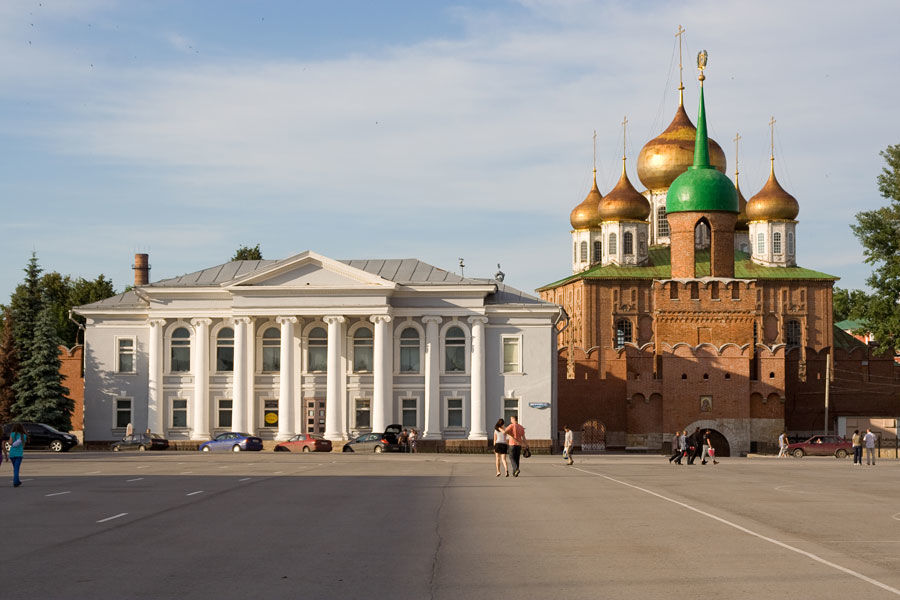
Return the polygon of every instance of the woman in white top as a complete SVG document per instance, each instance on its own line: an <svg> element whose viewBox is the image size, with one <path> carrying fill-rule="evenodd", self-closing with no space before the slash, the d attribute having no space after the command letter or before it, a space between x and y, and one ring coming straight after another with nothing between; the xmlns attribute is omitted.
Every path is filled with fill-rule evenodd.
<svg viewBox="0 0 900 600"><path fill-rule="evenodd" d="M493 446L495 455L496 471L496 475L498 478L501 474L500 468L502 463L505 471L506 477L509 477L509 468L507 459L508 449L508 444L507 435L504 431L504 421L501 417L497 422L494 429Z"/></svg>
<svg viewBox="0 0 900 600"><path fill-rule="evenodd" d="M566 460L567 464L572 465L574 462L572 456L572 454L574 447L573 433L567 424L564 427L565 432L564 445L564 451L563 455L565 460Z"/></svg>

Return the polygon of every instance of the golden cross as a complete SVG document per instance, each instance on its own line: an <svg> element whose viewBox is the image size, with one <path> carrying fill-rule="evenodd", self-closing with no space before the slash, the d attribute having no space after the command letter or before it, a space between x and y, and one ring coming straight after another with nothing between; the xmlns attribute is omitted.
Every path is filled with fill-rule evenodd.
<svg viewBox="0 0 900 600"><path fill-rule="evenodd" d="M683 104L683 92L684 88L683 83L683 72L682 49L682 36L686 31L680 24L675 35L678 39L679 51L679 84L680 104Z"/></svg>
<svg viewBox="0 0 900 600"><path fill-rule="evenodd" d="M738 132L733 140L735 143L735 173L736 179L739 172L738 165L739 142L742 137Z"/></svg>
<svg viewBox="0 0 900 600"><path fill-rule="evenodd" d="M770 144L771 151L770 156L770 160L774 163L774 126L776 122L773 115L769 120L770 130L770 137L771 135Z"/></svg>
<svg viewBox="0 0 900 600"><path fill-rule="evenodd" d="M595 129L593 132L593 170L596 175L596 162L597 134Z"/></svg>
<svg viewBox="0 0 900 600"><path fill-rule="evenodd" d="M623 126L623 161L627 160L626 159L627 149L627 122L628 124L627 116L624 116L622 124Z"/></svg>

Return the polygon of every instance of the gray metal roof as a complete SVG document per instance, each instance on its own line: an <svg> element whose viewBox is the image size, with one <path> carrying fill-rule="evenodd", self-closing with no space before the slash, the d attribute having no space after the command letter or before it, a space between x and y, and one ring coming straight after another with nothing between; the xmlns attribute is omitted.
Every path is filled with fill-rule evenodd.
<svg viewBox="0 0 900 600"><path fill-rule="evenodd" d="M76 308L125 309L144 307L148 304L143 300L132 290L98 301L81 306Z"/></svg>

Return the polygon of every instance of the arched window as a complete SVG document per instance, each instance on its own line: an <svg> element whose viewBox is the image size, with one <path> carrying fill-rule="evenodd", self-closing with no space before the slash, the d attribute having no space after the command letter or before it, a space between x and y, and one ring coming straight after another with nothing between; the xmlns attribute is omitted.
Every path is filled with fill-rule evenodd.
<svg viewBox="0 0 900 600"><path fill-rule="evenodd" d="M270 327L264 331L262 338L262 372L276 372L280 371L280 344L281 338L280 329L276 327Z"/></svg>
<svg viewBox="0 0 900 600"><path fill-rule="evenodd" d="M601 261L601 242L598 240L593 242L593 257L592 262L596 263Z"/></svg>
<svg viewBox="0 0 900 600"><path fill-rule="evenodd" d="M765 254L765 235L762 231L757 234L757 254L761 256Z"/></svg>
<svg viewBox="0 0 900 600"><path fill-rule="evenodd" d="M664 206L660 206L657 210L657 237L668 237L670 234L670 230L669 225L667 220L666 209Z"/></svg>
<svg viewBox="0 0 900 600"><path fill-rule="evenodd" d="M794 234L791 232L787 232L787 249L789 255L794 255L795 251L794 238Z"/></svg>
<svg viewBox="0 0 900 600"><path fill-rule="evenodd" d="M638 250L639 256L646 256L647 252L646 237L643 232L639 234Z"/></svg>
<svg viewBox="0 0 900 600"><path fill-rule="evenodd" d="M623 235L623 254L630 256L634 254L634 250L633 235L631 232L625 232Z"/></svg>
<svg viewBox="0 0 900 600"><path fill-rule="evenodd" d="M308 338L307 370L311 372L325 372L327 369L327 331L322 327L316 327L309 331Z"/></svg>
<svg viewBox="0 0 900 600"><path fill-rule="evenodd" d="M408 327L401 332L400 339L400 365L399 369L401 373L418 373L420 370L420 337L418 331L412 327Z"/></svg>
<svg viewBox="0 0 900 600"><path fill-rule="evenodd" d="M445 335L445 372L465 372L465 346L466 340L464 331L459 326L453 326L448 329Z"/></svg>
<svg viewBox="0 0 900 600"><path fill-rule="evenodd" d="M191 353L190 346L190 333L188 329L184 327L179 327L172 333L170 345L170 366L172 372L186 372L190 371L190 357Z"/></svg>
<svg viewBox="0 0 900 600"><path fill-rule="evenodd" d="M799 321L795 320L790 320L786 322L785 331L786 344L790 347L796 347L801 345L801 325Z"/></svg>
<svg viewBox="0 0 900 600"><path fill-rule="evenodd" d="M609 255L617 255L617 238L616 233L609 233L608 250Z"/></svg>
<svg viewBox="0 0 900 600"><path fill-rule="evenodd" d="M216 372L230 372L234 370L234 330L228 326L220 330L217 335L216 346Z"/></svg>
<svg viewBox="0 0 900 600"><path fill-rule="evenodd" d="M782 252L782 240L780 232L773 232L772 239L773 253L779 256Z"/></svg>
<svg viewBox="0 0 900 600"><path fill-rule="evenodd" d="M373 372L373 335L370 329L364 327L359 329L354 333L353 340L353 371L358 373L363 372Z"/></svg>
<svg viewBox="0 0 900 600"><path fill-rule="evenodd" d="M616 322L616 348L622 348L626 342L632 342L632 323L626 319L621 319Z"/></svg>
<svg viewBox="0 0 900 600"><path fill-rule="evenodd" d="M580 244L580 262L584 263L588 261L588 246L586 241L582 241Z"/></svg>

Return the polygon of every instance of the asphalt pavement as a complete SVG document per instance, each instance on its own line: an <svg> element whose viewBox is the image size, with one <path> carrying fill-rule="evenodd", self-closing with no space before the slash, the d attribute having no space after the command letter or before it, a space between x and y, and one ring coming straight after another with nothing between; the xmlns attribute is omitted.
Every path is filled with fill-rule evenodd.
<svg viewBox="0 0 900 600"><path fill-rule="evenodd" d="M861 468L833 458L731 458L714 465L675 466L656 456L578 456L575 466L566 466L560 457L536 456L524 461L521 477L494 477L493 457L469 455L241 454L157 453L112 454L87 452L59 455L28 453L23 464L24 485L13 490L7 462L0 469L0 597L4 599L209 598L468 598L665 599L686 595L709 598L828 597L894 598L900 595L900 465L896 460Z"/></svg>

